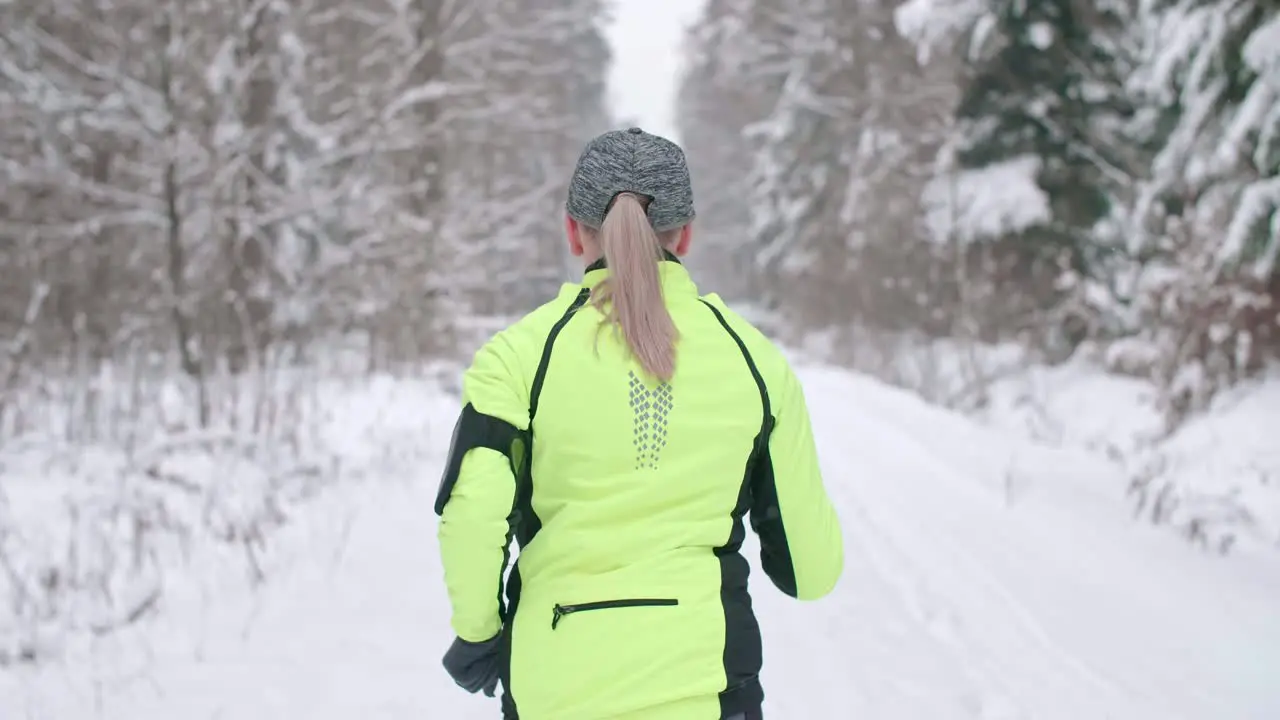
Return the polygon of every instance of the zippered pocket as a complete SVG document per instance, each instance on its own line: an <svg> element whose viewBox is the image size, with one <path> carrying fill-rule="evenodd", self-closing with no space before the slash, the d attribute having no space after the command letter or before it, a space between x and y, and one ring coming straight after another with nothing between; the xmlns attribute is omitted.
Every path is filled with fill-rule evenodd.
<svg viewBox="0 0 1280 720"><path fill-rule="evenodd" d="M580 612L607 609L638 607L665 607L678 605L678 599L622 599L617 600L582 603L567 605L555 604L553 611L552 629L555 630L564 616Z"/></svg>

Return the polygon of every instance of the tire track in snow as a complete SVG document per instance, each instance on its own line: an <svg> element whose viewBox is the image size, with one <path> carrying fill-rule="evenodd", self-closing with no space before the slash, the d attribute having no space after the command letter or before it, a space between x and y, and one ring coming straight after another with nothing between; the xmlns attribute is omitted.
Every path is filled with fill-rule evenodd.
<svg viewBox="0 0 1280 720"><path fill-rule="evenodd" d="M889 513L883 513L883 518L876 517L870 509L878 505L874 502L867 502L854 491L844 506L845 514L852 512L856 520L847 524L853 540L873 549L881 558L877 563L880 573L895 590L912 616L927 633L948 650L958 671L965 675L975 688L973 694L960 700L978 717L988 720L1001 720L1033 717L1025 704L1011 699L1018 694L1008 678L1009 674L999 667L999 652L985 648L956 602L946 600L947 593L938 589L940 576L936 564L932 567L921 561L918 545L930 546L944 554L958 580L964 580L971 570L972 560L954 542L945 542L934 532L923 528L924 524L914 525L908 530L895 529ZM968 572L955 572L955 568L962 568Z"/></svg>
<svg viewBox="0 0 1280 720"><path fill-rule="evenodd" d="M1037 640L1042 649L1077 672L1079 676L1099 690L1114 692L1118 689L1115 684L1054 641L1035 617L990 571L959 543L947 543L951 549L952 559L964 565L965 575L980 582L987 592L998 598L1008 611L1012 613L1025 631ZM920 459L922 465L927 464L933 478L947 477L951 482L946 487L978 489L972 483L972 478L966 478L942 464L930 450L913 436L903 432L898 437L921 451L914 456ZM936 532L928 530L927 526L919 533L940 546L943 541ZM932 493L922 493L923 497L933 500ZM989 493L981 493L989 498Z"/></svg>
<svg viewBox="0 0 1280 720"><path fill-rule="evenodd" d="M920 629L954 658L954 665L970 687L969 694L956 698L958 706L974 710L974 716L986 720L997 720L983 713L982 708L995 704L1007 707L1012 704L1005 693L993 690L1004 682L986 673L977 671L969 661L961 629L963 621L953 608L938 599L940 595L929 586L919 565L889 539L892 533L886 530L862 509L865 505L855 501L842 504L846 517L853 516L845 526L848 530L846 544L858 546L866 551L879 580L896 594ZM999 717L1009 719L1030 717L1015 705L1013 710Z"/></svg>
<svg viewBox="0 0 1280 720"><path fill-rule="evenodd" d="M1038 655L1098 693L1128 703L1135 693L1116 684L1053 639L1031 611L957 538L943 538L937 527L955 526L958 513L966 509L983 510L983 514L1002 513L999 495L976 479L962 475L943 462L937 451L919 440L920 427L906 428L889 408L845 387L824 387L815 376L807 387L821 386L823 398L848 397L850 402L834 402L824 407L841 409L839 413L815 411L815 424L824 434L840 427L842 436L850 436L850 425L857 425L862 437L873 438L877 453L859 457L846 444L823 443L825 448L840 448L823 461L841 468L876 468L869 475L891 484L871 498L857 481L833 484L843 498L842 509L868 525L865 530L847 522L860 542L881 546L880 572L895 586L913 615L934 637L958 651L958 664L990 693L979 700L978 716L994 718L1031 717L1021 704L1007 699L1014 691L1009 677L1026 668L1024 660L990 646L990 639L970 632L958 599L948 602L922 578L939 576L939 562L930 567L922 558L942 553L955 589L964 587L978 606L996 604L1013 623L1001 627L1014 633L1020 645L1038 648ZM871 508L884 507L889 499L901 510L873 520ZM901 460L899 467L890 467L882 458L892 455ZM914 571L898 570L899 565L913 567ZM1144 698L1159 705L1158 698Z"/></svg>
<svg viewBox="0 0 1280 720"><path fill-rule="evenodd" d="M967 576L980 582L990 596L996 597L1025 633L1049 656L1094 688L1119 700L1131 703L1135 694L1140 694L1147 707L1160 707L1164 717L1182 717L1179 708L1170 706L1167 698L1118 684L1081 657L1054 640L1030 608L1025 604L982 562L961 543L950 543L957 559L964 565ZM851 414L845 417L868 419L874 416L878 422L889 422L894 428L893 437L901 443L911 446L916 452L909 454L928 467L932 478L948 480L930 488L973 497L999 515L1008 513L992 488L976 479L964 476L942 460L937 451L921 441L918 434L910 431L896 413L871 399L874 411L865 415ZM923 500L935 507L941 506L933 492L923 492L912 498L917 507ZM926 530L922 534L929 536L934 543L942 541L936 533ZM953 506L947 506L944 511L946 517L957 517ZM1003 549L1003 543L990 543L992 549ZM995 517L992 522L999 522L1009 517Z"/></svg>

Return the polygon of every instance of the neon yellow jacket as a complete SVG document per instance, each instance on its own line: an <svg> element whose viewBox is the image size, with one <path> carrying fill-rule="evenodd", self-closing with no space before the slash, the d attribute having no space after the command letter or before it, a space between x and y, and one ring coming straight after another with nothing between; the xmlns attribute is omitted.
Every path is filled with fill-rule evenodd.
<svg viewBox="0 0 1280 720"><path fill-rule="evenodd" d="M761 542L761 566L779 590L806 601L829 594L842 571L843 555L839 522L822 483L803 392L788 363L768 339L713 295L702 297L682 265L670 258L660 263L665 301L680 333L676 373L668 385L646 379L621 340L586 300L590 288L608 273L603 267L589 268L581 284L566 284L556 298L493 337L477 354L463 381L463 415L437 502L440 547L456 635L476 643L503 634L503 717L527 720L711 720L759 706L763 696L758 676L762 660L761 639L747 590L748 564L740 553L746 513ZM503 577L513 536L521 547L502 601Z"/></svg>

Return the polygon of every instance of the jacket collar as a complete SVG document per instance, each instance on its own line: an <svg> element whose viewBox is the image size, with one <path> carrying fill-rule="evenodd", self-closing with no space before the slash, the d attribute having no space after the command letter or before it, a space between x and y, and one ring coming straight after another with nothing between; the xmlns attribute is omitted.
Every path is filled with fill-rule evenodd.
<svg viewBox="0 0 1280 720"><path fill-rule="evenodd" d="M692 291L696 296L697 290L690 275L677 256L664 248L662 259L659 263L660 279L664 292L677 291L687 289ZM605 259L601 258L586 268L581 286L587 288L592 288L610 274Z"/></svg>
<svg viewBox="0 0 1280 720"><path fill-rule="evenodd" d="M607 269L606 259L602 256L586 268L585 273L589 274L595 271ZM677 264L681 264L681 262L675 254L665 248L662 250L663 256L663 260L667 262L673 262Z"/></svg>

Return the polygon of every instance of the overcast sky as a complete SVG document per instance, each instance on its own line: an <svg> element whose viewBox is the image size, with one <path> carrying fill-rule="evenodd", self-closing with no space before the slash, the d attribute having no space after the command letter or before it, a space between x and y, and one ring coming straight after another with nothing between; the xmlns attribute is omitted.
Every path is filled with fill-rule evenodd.
<svg viewBox="0 0 1280 720"><path fill-rule="evenodd" d="M609 37L613 46L614 60L610 80L610 94L616 116L623 122L636 122L649 132L677 139L673 107L682 56L683 31L697 16L703 4L702 0L615 0L614 22L609 28Z"/></svg>

